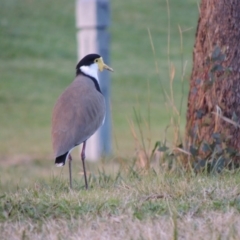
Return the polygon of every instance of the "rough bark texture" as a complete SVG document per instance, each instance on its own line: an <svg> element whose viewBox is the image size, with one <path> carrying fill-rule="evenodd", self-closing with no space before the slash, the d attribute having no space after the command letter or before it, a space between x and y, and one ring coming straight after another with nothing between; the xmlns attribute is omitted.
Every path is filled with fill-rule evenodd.
<svg viewBox="0 0 240 240"><path fill-rule="evenodd" d="M186 132L187 145L189 149L192 146L199 146L204 142L211 143L217 139L212 136L217 134L221 135L222 141L219 141L222 148L228 146L240 151L240 128L235 126L240 123L240 0L201 0L200 12L193 55L193 66L190 84L190 88L188 100L188 104ZM207 154L205 150L200 155ZM231 124L227 118L232 120Z"/></svg>

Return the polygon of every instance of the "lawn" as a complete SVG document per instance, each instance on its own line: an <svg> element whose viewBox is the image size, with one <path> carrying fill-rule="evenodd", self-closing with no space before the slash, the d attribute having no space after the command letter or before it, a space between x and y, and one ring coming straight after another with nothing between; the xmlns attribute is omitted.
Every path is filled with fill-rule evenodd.
<svg viewBox="0 0 240 240"><path fill-rule="evenodd" d="M240 171L225 171L221 174L197 174L187 173L181 169L169 171L163 166L153 168L148 171L142 171L124 162L109 165L104 162L99 163L98 167L92 167L91 175L89 175L89 191L84 190L83 175L74 169L74 179L73 190L68 189L67 168L60 174L53 166L44 164L41 160L11 168L4 166L0 169L1 180L0 191L0 227L2 240L13 239L46 239L50 240L61 239L156 239L184 239L188 240L197 239L215 240L220 239L240 239L240 196Z"/></svg>
<svg viewBox="0 0 240 240"><path fill-rule="evenodd" d="M87 162L87 172L90 188L85 192L81 162L73 159L73 191L68 188L68 167L56 168L53 164L50 133L51 112L57 97L74 78L77 59L76 48L76 35L74 9L74 1L0 0L0 125L0 239L151 239L240 239L240 170L224 170L221 174L203 172L196 175L192 170L187 171L181 167L170 150L164 154L157 153L149 168L142 163L147 159L140 146L145 145L149 154L157 141L163 141L166 130L167 145L174 141L174 123L171 117L179 118L180 131L184 132L186 106L194 40L198 16L198 0L147 0L111 1L112 21L109 30L111 34L111 66L115 70L111 77L111 109L113 132L113 155L96 163ZM180 116L174 110L176 106ZM75 155L79 152L76 148Z"/></svg>
<svg viewBox="0 0 240 240"><path fill-rule="evenodd" d="M74 9L74 1L67 1L60 0L56 2L29 0L0 0L1 5L0 12L0 79L0 107L1 115L0 122L1 126L0 137L0 158L6 161L36 159L52 159L52 152L50 138L50 126L51 112L56 99L63 90L74 78L77 58L76 53L76 35ZM169 72L169 62L176 68L173 88L175 101L178 109L183 96L183 110L181 116L181 130L184 128L188 81L191 69L192 52L198 13L197 1L193 0L182 1L174 0L169 1L170 16L168 17L167 5L165 0L135 1L137 0L123 1L112 0L111 4L112 12L112 22L109 30L111 34L111 65L115 71L112 75L111 98L113 149L113 154L123 157L132 157L135 153L135 142L130 129L129 121L136 123L133 109L135 108L142 116L142 127L145 139L151 139L150 150L154 145L155 141L163 139L164 130L170 121L169 101L164 97L163 90L170 93ZM185 75L182 79L182 66L187 63ZM182 29L183 44L181 48L179 28ZM149 32L154 46L153 54ZM156 60L158 64L158 74L155 65ZM171 131L167 136L172 137Z"/></svg>

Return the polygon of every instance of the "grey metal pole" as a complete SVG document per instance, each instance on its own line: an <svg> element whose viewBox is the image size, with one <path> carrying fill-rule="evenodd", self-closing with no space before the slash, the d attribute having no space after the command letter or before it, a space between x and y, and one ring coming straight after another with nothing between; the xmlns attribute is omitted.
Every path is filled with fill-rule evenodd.
<svg viewBox="0 0 240 240"><path fill-rule="evenodd" d="M110 36L108 32L108 28L110 23L110 7L109 0L76 0L76 20L77 34L78 56L79 60L86 55L90 53L97 53L101 55L108 65L110 60L109 55ZM108 71L104 71L99 74L100 84L101 89L106 101L107 113L103 126L87 141L86 149L86 153L87 159L95 161L99 159L103 155L109 155L111 152L111 126L110 103L110 76Z"/></svg>

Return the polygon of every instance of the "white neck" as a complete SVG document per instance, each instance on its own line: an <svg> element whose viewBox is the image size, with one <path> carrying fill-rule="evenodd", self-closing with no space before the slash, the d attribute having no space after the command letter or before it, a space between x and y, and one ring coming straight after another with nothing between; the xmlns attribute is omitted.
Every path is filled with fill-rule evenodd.
<svg viewBox="0 0 240 240"><path fill-rule="evenodd" d="M89 66L81 66L80 69L84 74L85 72L85 74L94 78L99 82L98 75L98 67L97 63L94 63Z"/></svg>

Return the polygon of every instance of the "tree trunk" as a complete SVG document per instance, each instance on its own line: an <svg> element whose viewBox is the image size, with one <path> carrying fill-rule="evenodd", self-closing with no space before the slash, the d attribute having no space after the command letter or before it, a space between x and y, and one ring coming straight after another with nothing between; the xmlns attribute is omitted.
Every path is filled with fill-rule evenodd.
<svg viewBox="0 0 240 240"><path fill-rule="evenodd" d="M188 101L186 132L187 147L195 158L193 159L203 159L208 160L214 156L216 159L224 155L224 160L234 159L235 163L238 160L237 153L240 149L240 53L240 0L201 0L200 12L193 55L193 64Z"/></svg>

